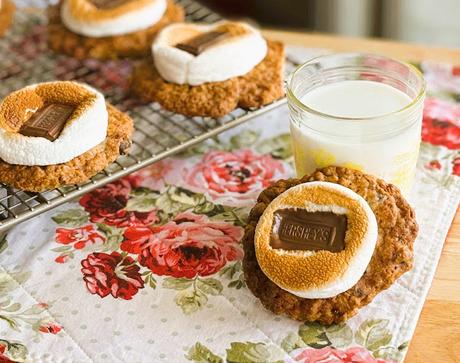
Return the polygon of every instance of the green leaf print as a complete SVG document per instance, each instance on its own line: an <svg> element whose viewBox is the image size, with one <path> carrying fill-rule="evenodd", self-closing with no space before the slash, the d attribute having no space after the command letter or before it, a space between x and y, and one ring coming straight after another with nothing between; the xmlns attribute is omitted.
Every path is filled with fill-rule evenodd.
<svg viewBox="0 0 460 363"><path fill-rule="evenodd" d="M165 288L177 290L184 290L188 288L193 285L193 280L185 278L180 278L166 277L163 281L162 286Z"/></svg>
<svg viewBox="0 0 460 363"><path fill-rule="evenodd" d="M286 133L287 134L282 134L275 137L264 140L257 145L256 149L259 153L264 154L271 154L275 158L284 160L289 158L293 156L291 140L290 134Z"/></svg>
<svg viewBox="0 0 460 363"><path fill-rule="evenodd" d="M282 349L289 353L294 350L298 348L302 348L307 346L303 340L301 339L299 335L293 332L290 332L286 338L285 337L281 343L281 345Z"/></svg>
<svg viewBox="0 0 460 363"><path fill-rule="evenodd" d="M284 357L285 353L278 348L274 346L268 346L264 343L244 342L232 342L230 347L227 351L227 362L236 363L260 363L283 362Z"/></svg>
<svg viewBox="0 0 460 363"><path fill-rule="evenodd" d="M223 359L216 355L217 354L212 353L210 349L198 342L192 347L191 347L188 353L185 357L189 360L195 363L223 363Z"/></svg>
<svg viewBox="0 0 460 363"><path fill-rule="evenodd" d="M19 303L13 303L7 306L2 308L2 311L12 313L19 311L21 307L21 304Z"/></svg>
<svg viewBox="0 0 460 363"><path fill-rule="evenodd" d="M0 296L12 291L19 287L19 283L20 284L26 281L30 276L30 272L19 272L17 273L10 273L12 274L4 273L0 273Z"/></svg>
<svg viewBox="0 0 460 363"><path fill-rule="evenodd" d="M101 251L112 251L117 250L120 244L124 239L123 234L124 230L120 228L112 227L102 223L96 223L97 229L101 232L105 234L106 238L106 242L101 246L96 247Z"/></svg>
<svg viewBox="0 0 460 363"><path fill-rule="evenodd" d="M65 246L62 246L51 249L51 251L60 253L61 252L66 252L71 250L72 248L72 247L68 245L63 245Z"/></svg>
<svg viewBox="0 0 460 363"><path fill-rule="evenodd" d="M331 343L331 345L337 348L341 348L349 346L353 340L353 331L348 325L344 324L337 325L332 325L325 328L325 332L328 339Z"/></svg>
<svg viewBox="0 0 460 363"><path fill-rule="evenodd" d="M193 212L197 214L208 214L215 209L215 204L212 204L214 203L207 201L204 197L204 200L193 209Z"/></svg>
<svg viewBox="0 0 460 363"><path fill-rule="evenodd" d="M145 284L149 285L152 289L156 289L157 285L157 282L152 272L150 271L146 271L142 273L141 276L143 276Z"/></svg>
<svg viewBox="0 0 460 363"><path fill-rule="evenodd" d="M258 140L260 136L260 133L256 131L252 130L244 130L236 135L235 135L230 138L230 143L231 149L237 149L246 148L251 146L255 144Z"/></svg>
<svg viewBox="0 0 460 363"><path fill-rule="evenodd" d="M148 212L156 208L156 201L160 194L156 192L146 188L137 188L131 192L131 196L127 203L126 208L127 211Z"/></svg>
<svg viewBox="0 0 460 363"><path fill-rule="evenodd" d="M197 289L201 290L203 293L213 295L218 295L222 292L223 288L222 283L218 280L214 278L200 279L199 277L196 281L196 285Z"/></svg>
<svg viewBox="0 0 460 363"><path fill-rule="evenodd" d="M172 215L175 215L184 211L195 208L203 204L207 203L206 197L202 194L198 193L194 193L186 189L178 187L172 186L168 186L166 190L157 198L156 204L158 208Z"/></svg>
<svg viewBox="0 0 460 363"><path fill-rule="evenodd" d="M18 324L15 319L10 317L6 316L0 314L0 320L4 320L8 324L10 328L16 331L20 331Z"/></svg>
<svg viewBox="0 0 460 363"><path fill-rule="evenodd" d="M301 325L299 329L299 335L306 344L312 347L317 349L325 347L331 345L331 343L327 336L325 327L317 323L306 323Z"/></svg>
<svg viewBox="0 0 460 363"><path fill-rule="evenodd" d="M197 290L190 291L188 290L183 290L178 293L175 298L176 304L181 307L182 311L187 315L191 314L197 311L206 305L208 300L207 296L203 293Z"/></svg>
<svg viewBox="0 0 460 363"><path fill-rule="evenodd" d="M363 322L355 333L355 341L359 344L365 347L370 351L374 351L389 344L392 339L391 333L387 328L389 321L385 319L371 319Z"/></svg>
<svg viewBox="0 0 460 363"><path fill-rule="evenodd" d="M22 344L18 342L3 340L5 339L0 339L0 346L2 346L5 348L3 354L5 355L12 360L20 362L20 361L24 361L27 359L28 351L26 347Z"/></svg>
<svg viewBox="0 0 460 363"><path fill-rule="evenodd" d="M219 271L219 275L231 279L239 272L240 272L242 268L242 264L241 261L237 261L237 262L231 264L227 264L224 268Z"/></svg>
<svg viewBox="0 0 460 363"><path fill-rule="evenodd" d="M216 204L214 208L210 213L206 214L213 220L226 222L234 224L234 225L244 227L246 224L246 220L250 210L246 207L239 208L217 205Z"/></svg>
<svg viewBox="0 0 460 363"><path fill-rule="evenodd" d="M387 360L391 360L400 361L402 358L402 351L400 351L396 348L391 346L385 346L387 347L382 347L378 349L373 351L372 353L375 358L381 358Z"/></svg>
<svg viewBox="0 0 460 363"><path fill-rule="evenodd" d="M74 228L79 227L83 225L88 222L88 214L84 210L80 209L71 209L64 211L57 214L52 217L52 220L56 223L62 226Z"/></svg>

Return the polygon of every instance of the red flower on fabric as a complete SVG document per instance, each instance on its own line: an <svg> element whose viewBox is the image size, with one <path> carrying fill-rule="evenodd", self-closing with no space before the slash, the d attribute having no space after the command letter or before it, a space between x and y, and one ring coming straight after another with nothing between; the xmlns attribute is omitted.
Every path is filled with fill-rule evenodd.
<svg viewBox="0 0 460 363"><path fill-rule="evenodd" d="M374 358L367 349L360 347L352 347L345 350L328 347L319 349L309 348L300 348L295 350L290 353L291 357L297 362L308 363L394 363L394 360L386 360L379 358Z"/></svg>
<svg viewBox="0 0 460 363"><path fill-rule="evenodd" d="M125 208L129 199L129 195L133 187L140 183L139 179L135 177L128 177L106 185L87 194L80 199L80 203L90 215L90 221L94 223L102 223L121 228L136 225L142 225L154 223L159 220L155 210L147 212L127 211Z"/></svg>
<svg viewBox="0 0 460 363"><path fill-rule="evenodd" d="M57 263L61 263L62 264L68 261L69 260L69 256L65 254L64 254L62 255L61 255L55 258L55 262Z"/></svg>
<svg viewBox="0 0 460 363"><path fill-rule="evenodd" d="M186 172L185 179L186 184L191 190L207 193L214 199L225 205L236 205L252 203L262 189L266 188L273 180L285 176L286 172L283 163L273 158L269 155L259 155L254 153L248 149L243 149L231 152L221 151L211 151L205 154L200 162L195 165L192 169Z"/></svg>
<svg viewBox="0 0 460 363"><path fill-rule="evenodd" d="M242 228L223 222L211 222L207 216L201 216L188 212L177 215L175 219L164 225L150 228L142 227L133 227L126 229L124 236L125 240L121 245L121 249L131 253L136 253L140 264L147 267L155 274L177 277L193 278L197 275L206 276L216 273L230 261L241 259L243 254L239 242L243 234Z"/></svg>
<svg viewBox="0 0 460 363"><path fill-rule="evenodd" d="M3 354L6 351L7 347L6 345L2 344L0 344L0 363L15 363L17 362L10 359L10 358Z"/></svg>
<svg viewBox="0 0 460 363"><path fill-rule="evenodd" d="M56 234L55 239L58 243L66 245L73 244L74 249L81 249L85 248L87 244L103 244L106 240L105 236L101 235L92 225L88 225L78 228L71 229L63 228L56 228ZM61 262L65 262L64 260Z"/></svg>
<svg viewBox="0 0 460 363"><path fill-rule="evenodd" d="M452 174L455 175L460 176L460 157L458 157L454 159L452 163L453 165Z"/></svg>
<svg viewBox="0 0 460 363"><path fill-rule="evenodd" d="M451 102L433 98L428 98L425 102L422 133L422 141L437 145L441 145L451 149L460 149L460 104L456 104Z"/></svg>
<svg viewBox="0 0 460 363"><path fill-rule="evenodd" d="M144 283L139 272L140 268L136 263L134 259L128 256L124 257L119 252L112 252L110 255L105 253L98 253L96 252L89 255L81 262L82 266L83 279L86 283L87 288L91 294L97 294L103 298L110 294L115 298L121 298L129 301L138 291L144 287Z"/></svg>
<svg viewBox="0 0 460 363"><path fill-rule="evenodd" d="M441 163L437 160L433 160L431 161L425 165L425 168L432 170L440 170L442 167Z"/></svg>
<svg viewBox="0 0 460 363"><path fill-rule="evenodd" d="M44 322L38 327L38 331L39 331L43 333L57 334L62 330L62 326L54 322Z"/></svg>

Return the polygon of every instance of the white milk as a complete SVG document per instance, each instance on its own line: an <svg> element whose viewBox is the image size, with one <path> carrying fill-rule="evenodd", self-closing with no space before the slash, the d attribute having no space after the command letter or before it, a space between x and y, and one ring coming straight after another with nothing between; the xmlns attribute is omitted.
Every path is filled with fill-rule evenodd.
<svg viewBox="0 0 460 363"><path fill-rule="evenodd" d="M353 118L376 117L395 112L407 106L411 101L410 97L401 91L387 84L364 80L349 80L325 85L312 90L302 97L302 103L315 110L332 116L341 117Z"/></svg>
<svg viewBox="0 0 460 363"><path fill-rule="evenodd" d="M356 120L336 119L331 122L326 118L311 111L301 122L291 122L291 128L297 172L299 176L311 173L317 168L333 165L345 166L361 170L382 178L400 187L403 192L409 190L413 180L420 141L421 112L396 112L411 104L411 98L403 92L387 84L364 80L348 80L320 86L301 96L300 101L309 108L327 115ZM415 122L409 122L408 118L413 118Z"/></svg>

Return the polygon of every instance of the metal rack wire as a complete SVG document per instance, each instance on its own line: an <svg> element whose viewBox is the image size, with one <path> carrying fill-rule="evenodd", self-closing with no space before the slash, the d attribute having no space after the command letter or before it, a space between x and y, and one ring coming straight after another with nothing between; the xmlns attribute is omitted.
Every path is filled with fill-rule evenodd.
<svg viewBox="0 0 460 363"><path fill-rule="evenodd" d="M0 183L0 232L4 232L16 224L46 211L83 194L187 148L206 139L245 122L252 118L275 108L285 103L285 98L257 110L249 110L237 109L224 117L216 119L197 117L187 117L164 110L156 103L142 104L131 98L127 89L127 80L132 65L126 61L113 62L79 61L46 51L46 42L45 15L43 11L28 13L23 11L17 14L14 27L4 39L0 39L0 99L14 90L30 84L57 79L72 79L89 83L103 91L108 101L128 112L135 122L135 131L133 137L133 146L129 154L121 157L114 163L85 183L55 189L40 193L31 193L11 188ZM220 19L218 15L192 0L180 0L176 1L184 7L189 21L214 22ZM294 67L288 62L287 69Z"/></svg>

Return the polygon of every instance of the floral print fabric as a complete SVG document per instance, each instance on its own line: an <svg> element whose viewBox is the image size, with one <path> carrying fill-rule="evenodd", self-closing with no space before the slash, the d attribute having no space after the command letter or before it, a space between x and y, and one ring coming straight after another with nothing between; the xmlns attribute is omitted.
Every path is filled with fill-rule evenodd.
<svg viewBox="0 0 460 363"><path fill-rule="evenodd" d="M429 85L422 134L423 139L415 189L410 199L416 210L421 232L415 246L415 267L345 324L327 327L293 321L267 312L245 287L241 261L243 256L241 244L246 217L258 194L274 180L293 176L293 163L289 137L287 108L281 108L173 157L88 193L75 201L43 214L14 228L0 243L0 362L46 361L83 362L316 362L395 363L403 360L460 196L460 119L459 114L460 72L450 65L425 62L419 65L425 74ZM130 65L90 61L87 65L101 74L106 82L98 86L109 92L115 88L122 93ZM16 46L28 49L27 57L36 57L41 32L37 29ZM55 70L64 74L79 66L64 58Z"/></svg>

